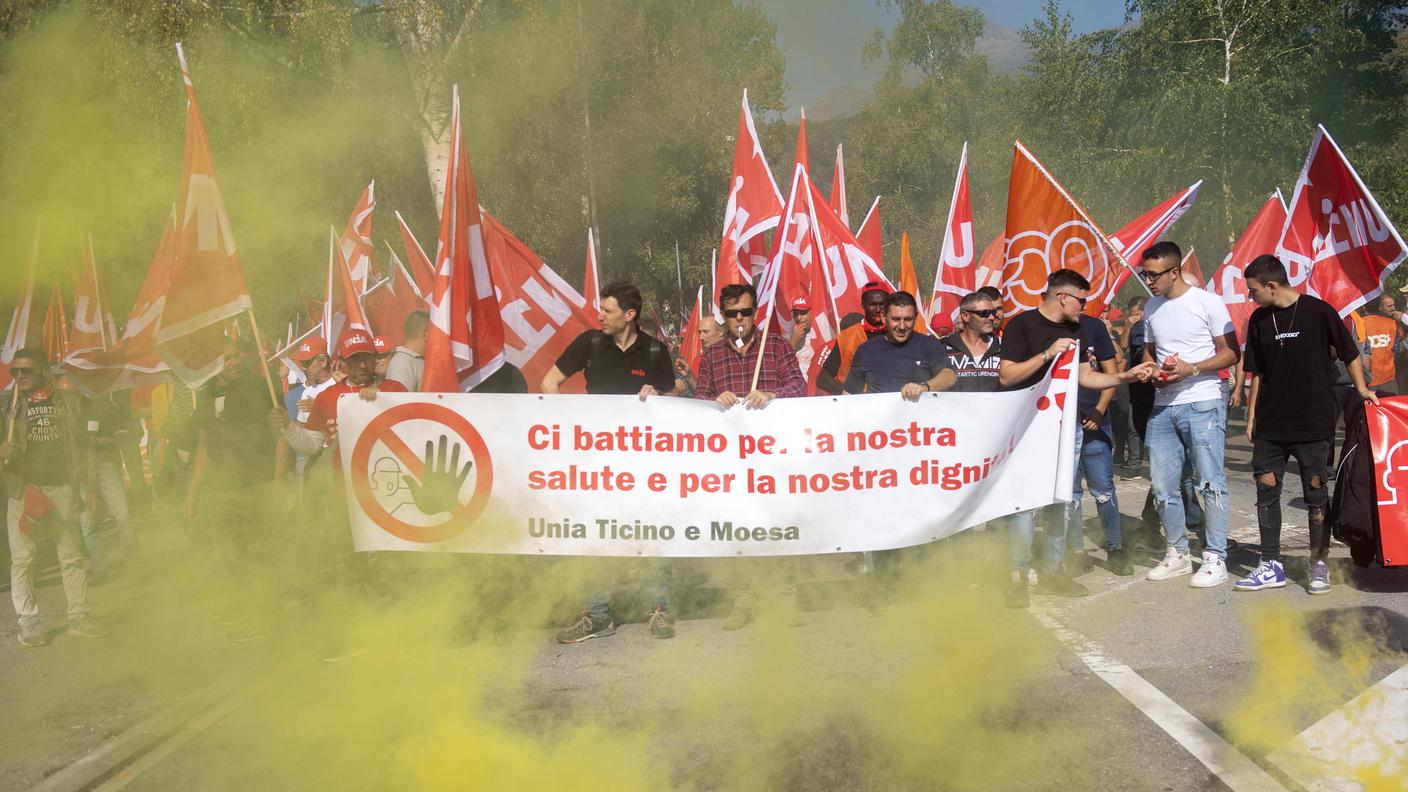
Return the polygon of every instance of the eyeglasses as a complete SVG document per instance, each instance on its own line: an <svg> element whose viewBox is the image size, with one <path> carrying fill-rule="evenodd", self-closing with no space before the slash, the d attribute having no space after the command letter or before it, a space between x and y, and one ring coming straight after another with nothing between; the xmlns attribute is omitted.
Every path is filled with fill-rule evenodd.
<svg viewBox="0 0 1408 792"><path fill-rule="evenodd" d="M980 309L976 310L972 309L964 309L966 313L968 313L983 318L990 318L995 317L998 313L998 309Z"/></svg>
<svg viewBox="0 0 1408 792"><path fill-rule="evenodd" d="M1155 272L1151 272L1146 270L1140 273L1140 277L1147 283L1151 284L1155 283L1166 274L1176 271L1181 265L1181 264L1167 269Z"/></svg>
<svg viewBox="0 0 1408 792"><path fill-rule="evenodd" d="M1057 297L1069 297L1076 300L1082 309L1087 303L1088 298L1082 297L1078 297L1072 294L1066 293L1058 293Z"/></svg>
<svg viewBox="0 0 1408 792"><path fill-rule="evenodd" d="M751 308L731 309L723 309L722 312L725 318L730 319L740 317L749 317L753 316L755 312L755 308L749 307Z"/></svg>
<svg viewBox="0 0 1408 792"><path fill-rule="evenodd" d="M11 367L10 370L11 375L15 377L35 375L36 369L31 367Z"/></svg>

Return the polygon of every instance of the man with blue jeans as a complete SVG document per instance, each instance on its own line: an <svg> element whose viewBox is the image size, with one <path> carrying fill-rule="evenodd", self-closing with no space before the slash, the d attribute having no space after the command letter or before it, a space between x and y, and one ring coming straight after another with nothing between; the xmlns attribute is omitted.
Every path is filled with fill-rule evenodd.
<svg viewBox="0 0 1408 792"><path fill-rule="evenodd" d="M1230 316L1220 298L1188 284L1181 276L1182 252L1176 244L1167 240L1146 248L1141 258L1141 276L1154 296L1147 303L1145 361L1157 364L1155 403L1147 428L1153 498L1166 534L1166 557L1145 576L1154 582L1193 573L1181 487L1184 467L1189 461L1203 503L1205 536L1202 564L1189 583L1196 588L1211 588L1228 580L1225 564L1230 506L1224 467L1227 405L1216 373L1239 362L1239 349Z"/></svg>
<svg viewBox="0 0 1408 792"><path fill-rule="evenodd" d="M1037 308L1014 317L1004 330L998 381L1005 390L1023 390L1040 384L1053 361L1076 344L1080 334L1080 321L1090 286L1086 278L1073 270L1061 269L1048 276L1042 304ZM1053 505L1017 514L1011 518L1009 536L1011 578L1005 592L1008 608L1026 608L1028 603L1028 572L1031 564L1037 511L1044 511L1059 523L1059 528L1048 532L1047 570L1037 579L1038 591L1059 596L1078 597L1089 592L1062 572L1060 563L1065 551L1067 529L1065 504ZM1078 373L1080 387L1096 389L1113 388L1120 384L1150 377L1153 372L1152 364L1144 363L1119 374L1096 373L1087 360L1081 360Z"/></svg>
<svg viewBox="0 0 1408 792"><path fill-rule="evenodd" d="M1114 389L1093 389L1081 387L1078 398L1078 414L1081 419L1081 431L1076 433L1075 455L1076 461L1072 501L1066 507L1066 546L1069 572L1085 571L1089 563L1083 552L1082 481L1083 476L1097 505L1097 510L1105 538L1109 571L1119 575L1132 575L1132 568L1123 545L1119 509L1113 479L1113 432L1108 410L1114 396ZM1118 374L1117 353L1109 333L1102 321L1083 313L1080 317L1081 352L1091 366L1112 375ZM1075 568L1072 561L1081 565L1080 569Z"/></svg>

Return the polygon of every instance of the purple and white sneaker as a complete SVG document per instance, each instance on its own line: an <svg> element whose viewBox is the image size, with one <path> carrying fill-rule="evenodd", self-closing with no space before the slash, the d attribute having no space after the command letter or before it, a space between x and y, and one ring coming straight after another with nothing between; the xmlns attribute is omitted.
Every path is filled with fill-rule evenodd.
<svg viewBox="0 0 1408 792"><path fill-rule="evenodd" d="M1286 578L1283 566L1278 560L1263 560L1248 576L1236 582L1233 587L1239 591L1256 591L1271 588L1277 588L1286 586Z"/></svg>

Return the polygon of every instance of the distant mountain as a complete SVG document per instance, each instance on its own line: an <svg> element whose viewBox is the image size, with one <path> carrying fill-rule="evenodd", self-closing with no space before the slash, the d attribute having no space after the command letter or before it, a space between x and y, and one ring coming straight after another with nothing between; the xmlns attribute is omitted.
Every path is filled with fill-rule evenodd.
<svg viewBox="0 0 1408 792"><path fill-rule="evenodd" d="M816 102L806 106L808 119L820 122L857 115L872 96L871 90L858 88L854 86L833 86Z"/></svg>

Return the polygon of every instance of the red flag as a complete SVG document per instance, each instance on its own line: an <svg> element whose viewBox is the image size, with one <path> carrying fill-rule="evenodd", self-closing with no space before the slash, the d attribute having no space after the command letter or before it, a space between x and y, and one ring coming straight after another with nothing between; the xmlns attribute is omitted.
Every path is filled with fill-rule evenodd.
<svg viewBox="0 0 1408 792"><path fill-rule="evenodd" d="M375 208L374 180L364 190L350 216L346 229L338 240L338 248L346 264L354 291L358 295L366 294L371 284L371 267L374 248L371 237L373 212Z"/></svg>
<svg viewBox="0 0 1408 792"><path fill-rule="evenodd" d="M984 249L978 261L975 272L974 290L990 286L1000 289L1002 285L1002 274L1004 266L1006 242L1005 234L1000 233L992 239Z"/></svg>
<svg viewBox="0 0 1408 792"><path fill-rule="evenodd" d="M1408 507L1408 397L1383 398L1378 405L1365 403L1375 477L1380 543L1378 555L1384 566L1402 566L1408 563Z"/></svg>
<svg viewBox="0 0 1408 792"><path fill-rule="evenodd" d="M757 316L760 327L766 321L772 332L786 333L791 327L791 316L787 309L797 298L809 295L811 274L822 271L813 232L813 215L810 205L812 194L809 178L803 164L794 163L792 184L782 222L774 239L775 254L759 278ZM774 310L776 304L784 307Z"/></svg>
<svg viewBox="0 0 1408 792"><path fill-rule="evenodd" d="M1276 190L1267 199L1212 276L1209 290L1222 298L1234 323L1239 343L1245 343L1247 323L1256 306L1249 298L1244 278L1244 269L1256 256L1273 252L1286 221L1287 211L1280 192Z"/></svg>
<svg viewBox="0 0 1408 792"><path fill-rule="evenodd" d="M372 333L376 329L368 320L362 301L362 295L357 289L352 274L344 257L334 228L329 227L329 260L322 320L323 334L329 350L333 349L345 329L360 329Z"/></svg>
<svg viewBox="0 0 1408 792"><path fill-rule="evenodd" d="M929 302L931 322L937 326L954 326L962 298L977 288L977 264L975 257L972 213L967 174L967 145L965 141L962 150L946 225L943 246Z"/></svg>
<svg viewBox="0 0 1408 792"><path fill-rule="evenodd" d="M1181 273L1184 280L1190 285L1199 288L1206 288L1206 281L1201 269L1201 265L1196 256L1195 248L1190 248L1181 263Z"/></svg>
<svg viewBox="0 0 1408 792"><path fill-rule="evenodd" d="M877 196L855 235L861 249L865 251L879 268L882 264L882 250L883 242L878 205L880 198Z"/></svg>
<svg viewBox="0 0 1408 792"><path fill-rule="evenodd" d="M907 231L903 231L901 242L901 260L899 282L899 289L913 295L919 295L919 283L918 278L911 255ZM918 305L914 331L921 334L929 334L928 323L922 300L916 299ZM952 325L940 325L940 330L952 331Z"/></svg>
<svg viewBox="0 0 1408 792"><path fill-rule="evenodd" d="M505 331L486 254L481 212L463 133L457 84L453 93L449 160L435 264L436 277L430 307L430 325L424 359L423 390L429 392L469 391L501 367L505 358Z"/></svg>
<svg viewBox="0 0 1408 792"><path fill-rule="evenodd" d="M177 224L177 256L173 264L157 334L157 350L172 370L190 386L195 388L219 372L223 364L225 320L250 309L251 304L223 200L215 177L208 139L183 51L178 43L177 51L187 98L186 135Z"/></svg>
<svg viewBox="0 0 1408 792"><path fill-rule="evenodd" d="M400 230L404 249L407 255L409 273L413 277L420 293L428 299L433 294L435 270L433 265L399 213L395 213Z"/></svg>
<svg viewBox="0 0 1408 792"><path fill-rule="evenodd" d="M371 287L363 298L366 314L379 337L385 338L392 347L401 345L404 340L403 326L408 311L393 287L393 278L386 278Z"/></svg>
<svg viewBox="0 0 1408 792"><path fill-rule="evenodd" d="M585 299L531 250L487 212L482 210L485 249L493 282L498 291L504 341L504 352L509 362L521 370L530 390L537 393L541 381L569 344L582 333L597 327L597 314L590 310ZM585 392L581 377L575 377L562 385L562 392Z"/></svg>
<svg viewBox="0 0 1408 792"><path fill-rule="evenodd" d="M813 193L812 218L828 281L830 303L834 310L834 316L841 317L853 312L863 313L861 302L861 291L865 283L873 281L884 283L891 291L895 287L881 268L879 260L869 253L864 243L860 241L828 206L813 185L808 184ZM865 221L874 223L878 233L878 197Z"/></svg>
<svg viewBox="0 0 1408 792"><path fill-rule="evenodd" d="M50 299L44 320L42 346L51 363L56 364L64 359L69 332L64 303L60 287L56 282L51 288Z"/></svg>
<svg viewBox="0 0 1408 792"><path fill-rule="evenodd" d="M786 202L787 211L807 213L811 190L805 114L803 109L801 116L795 150L792 187ZM777 260L786 243L795 244L809 233L809 222L800 222L794 215L791 235L784 235L780 230L774 237L764 265L768 266ZM806 280L799 279L798 271L794 268L781 270L781 293L786 299L788 306L797 294L792 289L805 289ZM784 311L773 319L790 323L790 314ZM805 175L805 184L794 177L798 168ZM792 252L787 260L795 260L796 251ZM795 192L800 188L805 191L800 197ZM751 273L761 278L762 271ZM785 218L780 221L780 226L786 223Z"/></svg>
<svg viewBox="0 0 1408 792"><path fill-rule="evenodd" d="M835 166L831 188L830 205L845 224L849 227L849 220L845 181L845 175L842 144L838 143L837 148Z"/></svg>
<svg viewBox="0 0 1408 792"><path fill-rule="evenodd" d="M28 276L19 300L14 309L2 349L0 349L0 389L8 388L12 381L9 369L15 353L29 345L29 333L32 316L35 271L37 264L38 230L36 228Z"/></svg>
<svg viewBox="0 0 1408 792"><path fill-rule="evenodd" d="M780 224L783 201L771 171L766 162L755 128L745 91L741 105L721 243L713 274L714 290L710 301L717 301L718 290L727 285L747 282L751 277L758 257L767 258L762 234Z"/></svg>
<svg viewBox="0 0 1408 792"><path fill-rule="evenodd" d="M390 250L391 258L391 286L406 313L416 310L425 310L427 306L427 299L420 287L405 265L394 252Z"/></svg>
<svg viewBox="0 0 1408 792"><path fill-rule="evenodd" d="M702 342L700 336L700 323L703 317L704 293L702 284L698 290L695 303L688 320L681 332L679 347L680 355L690 372L697 376L699 363L702 358Z"/></svg>
<svg viewBox="0 0 1408 792"><path fill-rule="evenodd" d="M1129 266L1087 214L1021 143L1014 145L1014 157L1010 180L1005 235L1007 242L1003 280L1006 314L1010 316L1039 306L1049 273L1070 267L1085 276L1092 283L1086 313L1098 315L1113 297L1120 270Z"/></svg>
<svg viewBox="0 0 1408 792"><path fill-rule="evenodd" d="M117 341L114 321L103 294L90 238L82 253L83 264L75 294L74 321L67 345L68 356L93 349L104 350L110 349Z"/></svg>
<svg viewBox="0 0 1408 792"><path fill-rule="evenodd" d="M1342 317L1379 294L1389 276L1408 255L1408 246L1323 126L1318 126L1290 203L1288 216L1275 254L1286 264L1292 287L1305 281L1306 291L1333 305Z"/></svg>
<svg viewBox="0 0 1408 792"><path fill-rule="evenodd" d="M588 302L592 310L600 312L600 295L601 285L595 248L593 231L589 227L588 234L586 260L583 295Z"/></svg>
<svg viewBox="0 0 1408 792"><path fill-rule="evenodd" d="M1137 266L1143 251L1163 238L1171 227L1195 202L1200 186L1204 182L1200 180L1142 215L1110 236L1109 241L1125 258L1131 266ZM1129 268L1120 268L1116 278L1116 285L1110 294L1116 294L1130 275Z"/></svg>

